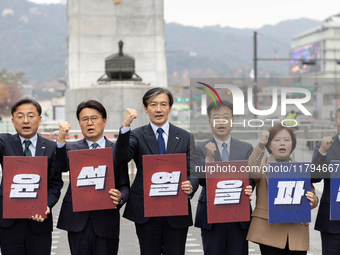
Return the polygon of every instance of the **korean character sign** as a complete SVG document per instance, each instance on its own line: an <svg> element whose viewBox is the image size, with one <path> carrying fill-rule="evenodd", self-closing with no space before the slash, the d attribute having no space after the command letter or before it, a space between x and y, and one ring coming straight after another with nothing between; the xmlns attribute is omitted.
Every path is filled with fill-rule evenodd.
<svg viewBox="0 0 340 255"><path fill-rule="evenodd" d="M268 164L268 197L269 219L269 223L292 223L311 222L311 209L310 202L306 196L306 192L311 190L310 165L308 162L303 163L297 162L276 162Z"/></svg>
<svg viewBox="0 0 340 255"><path fill-rule="evenodd" d="M248 165L248 160L242 160L240 161L232 161L220 162L206 163L206 180L207 198L208 220L208 224L217 223L235 222L250 221L250 201L249 196L245 195L244 190L249 184L249 173L246 171L242 171L241 169L245 170Z"/></svg>
<svg viewBox="0 0 340 255"><path fill-rule="evenodd" d="M68 152L69 156L70 174L73 210L74 212L110 209L116 208L116 205L112 201L109 194L109 190L115 188L112 148L104 148L102 149L76 150Z"/></svg>
<svg viewBox="0 0 340 255"><path fill-rule="evenodd" d="M48 185L47 180L47 157L21 157L11 156L9 157L4 157L3 168L3 218L31 218L32 216L37 214L42 216L43 218L47 218L46 212L47 208L47 189Z"/></svg>
<svg viewBox="0 0 340 255"><path fill-rule="evenodd" d="M186 154L166 154L162 155L143 155L143 173L144 195L144 211L145 217L169 216L188 215L188 197L181 189L181 183L187 179L187 167Z"/></svg>
<svg viewBox="0 0 340 255"><path fill-rule="evenodd" d="M331 174L331 178L330 183L331 181L330 208L330 220L339 221L340 219L340 166L340 161L336 161L334 160L328 165L327 170Z"/></svg>

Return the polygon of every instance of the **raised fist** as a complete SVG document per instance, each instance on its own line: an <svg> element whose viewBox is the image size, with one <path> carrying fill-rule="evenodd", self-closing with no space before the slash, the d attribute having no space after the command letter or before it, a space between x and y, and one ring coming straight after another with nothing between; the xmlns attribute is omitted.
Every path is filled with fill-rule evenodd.
<svg viewBox="0 0 340 255"><path fill-rule="evenodd" d="M261 133L260 142L261 143L265 145L267 144L269 136L270 133L268 131L264 131L266 132Z"/></svg>
<svg viewBox="0 0 340 255"><path fill-rule="evenodd" d="M129 127L130 125L133 121L135 119L139 116L138 115L137 111L133 109L127 108L126 111L125 117L123 123L123 127Z"/></svg>
<svg viewBox="0 0 340 255"><path fill-rule="evenodd" d="M71 127L71 126L72 125L67 122L60 122L59 125L59 131L58 142L61 143L65 143L65 138L67 135Z"/></svg>
<svg viewBox="0 0 340 255"><path fill-rule="evenodd" d="M214 162L214 158L216 150L217 149L215 143L210 142L206 144L205 147L207 154L207 161L210 162Z"/></svg>
<svg viewBox="0 0 340 255"><path fill-rule="evenodd" d="M328 136L324 136L326 137L323 137L319 151L321 154L325 154L330 147L332 145L333 141L332 137Z"/></svg>

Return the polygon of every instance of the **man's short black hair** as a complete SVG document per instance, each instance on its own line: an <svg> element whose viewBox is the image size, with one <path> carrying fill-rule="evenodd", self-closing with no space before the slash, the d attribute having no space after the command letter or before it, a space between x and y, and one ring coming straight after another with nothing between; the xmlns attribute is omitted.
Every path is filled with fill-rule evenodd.
<svg viewBox="0 0 340 255"><path fill-rule="evenodd" d="M11 114L13 118L13 115L16 111L18 107L24 104L31 104L35 106L38 112L39 116L40 116L42 111L41 107L39 103L33 99L29 98L23 98L21 99L12 105L11 110Z"/></svg>
<svg viewBox="0 0 340 255"><path fill-rule="evenodd" d="M160 87L156 87L149 90L144 94L143 99L143 104L147 109L148 104L152 101L152 99L159 95L164 93L165 94L167 95L169 100L169 104L170 108L172 107L173 103L173 97L171 93L168 89Z"/></svg>
<svg viewBox="0 0 340 255"><path fill-rule="evenodd" d="M78 121L79 121L79 115L81 111L85 108L91 108L97 110L99 112L100 112L102 118L105 119L107 118L107 115L105 107L99 102L95 100L87 100L89 101L82 102L78 105L77 110L76 112Z"/></svg>
<svg viewBox="0 0 340 255"><path fill-rule="evenodd" d="M216 101L216 105L215 106L215 102L211 102L208 106L207 108L207 112L210 119L210 117L211 112L214 108L214 110L218 110L222 107L228 107L231 111L233 117L233 103L229 102L231 101L224 100L223 102L222 100L222 106L221 103L218 101Z"/></svg>

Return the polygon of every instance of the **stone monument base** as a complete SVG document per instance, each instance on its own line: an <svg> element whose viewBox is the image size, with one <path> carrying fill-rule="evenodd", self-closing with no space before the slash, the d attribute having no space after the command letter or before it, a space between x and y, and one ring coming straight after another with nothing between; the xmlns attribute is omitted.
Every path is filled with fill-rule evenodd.
<svg viewBox="0 0 340 255"><path fill-rule="evenodd" d="M131 108L137 110L138 114L138 118L133 121L132 128L135 128L149 123L149 117L144 111L144 107L142 102L142 98L146 91L147 91L153 87L142 82L130 81L110 81L108 82L101 82L88 88L74 89L68 89L65 94L66 98L65 115L65 119L72 125L72 129L80 129L76 115L77 106L81 102L93 99L101 102L106 109L107 113L107 122L106 129L119 129L123 122L125 114L127 108Z"/></svg>

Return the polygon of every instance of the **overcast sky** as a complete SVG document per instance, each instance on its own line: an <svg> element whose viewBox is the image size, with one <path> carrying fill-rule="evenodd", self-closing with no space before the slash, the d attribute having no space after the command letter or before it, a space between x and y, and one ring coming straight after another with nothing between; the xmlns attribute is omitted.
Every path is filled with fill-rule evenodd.
<svg viewBox="0 0 340 255"><path fill-rule="evenodd" d="M215 25L227 26L239 28L259 28L266 24L274 25L284 20L302 18L302 17L319 20L323 20L332 15L340 13L340 0L248 0L240 0L236 1L224 0L164 0L165 10L165 22L176 22L185 25L189 25L199 27ZM59 3L61 0L29 0L38 3Z"/></svg>

